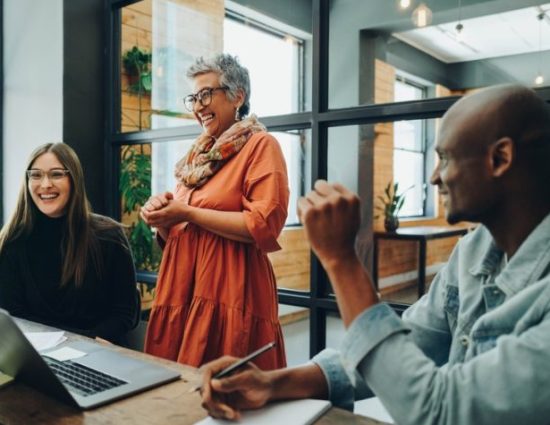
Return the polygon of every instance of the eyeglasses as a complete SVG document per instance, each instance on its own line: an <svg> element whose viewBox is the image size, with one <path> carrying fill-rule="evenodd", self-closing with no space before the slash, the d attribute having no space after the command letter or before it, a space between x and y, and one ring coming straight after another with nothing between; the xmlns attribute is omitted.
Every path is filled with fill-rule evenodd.
<svg viewBox="0 0 550 425"><path fill-rule="evenodd" d="M212 100L212 93L217 90L225 90L229 88L225 86L220 87L212 88L205 88L201 90L195 94L190 94L184 97L184 102L186 109L193 113L194 110L194 105L198 100L203 107L208 106Z"/></svg>
<svg viewBox="0 0 550 425"><path fill-rule="evenodd" d="M68 169L52 169L48 171L37 169L31 169L27 171L28 180L36 182L41 182L46 175L50 181L58 181L62 179L70 173Z"/></svg>

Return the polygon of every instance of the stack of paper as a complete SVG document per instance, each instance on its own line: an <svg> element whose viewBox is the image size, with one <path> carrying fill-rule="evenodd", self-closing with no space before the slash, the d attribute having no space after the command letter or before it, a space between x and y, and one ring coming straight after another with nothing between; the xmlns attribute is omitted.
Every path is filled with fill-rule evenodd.
<svg viewBox="0 0 550 425"><path fill-rule="evenodd" d="M62 330L58 332L25 332L24 334L26 337L37 351L40 351L52 348L67 340L67 338Z"/></svg>

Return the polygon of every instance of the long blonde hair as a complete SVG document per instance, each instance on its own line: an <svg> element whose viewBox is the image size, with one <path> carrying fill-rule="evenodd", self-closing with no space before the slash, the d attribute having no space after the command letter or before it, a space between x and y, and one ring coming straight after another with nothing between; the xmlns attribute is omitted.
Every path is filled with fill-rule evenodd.
<svg viewBox="0 0 550 425"><path fill-rule="evenodd" d="M68 176L71 181L71 189L66 211L66 226L61 248L63 259L60 285L64 286L73 279L77 287L83 283L86 270L88 255L94 267L100 276L103 267L96 230L114 228L120 226L115 221L93 214L86 193L82 166L74 150L64 143L47 143L36 148L31 154L27 162L25 173L18 196L16 208L9 221L5 224L0 232L0 256L4 250L7 244L20 238L30 235L36 222L38 210L28 190L28 179L26 171L30 169L37 158L46 153L52 153L69 172Z"/></svg>

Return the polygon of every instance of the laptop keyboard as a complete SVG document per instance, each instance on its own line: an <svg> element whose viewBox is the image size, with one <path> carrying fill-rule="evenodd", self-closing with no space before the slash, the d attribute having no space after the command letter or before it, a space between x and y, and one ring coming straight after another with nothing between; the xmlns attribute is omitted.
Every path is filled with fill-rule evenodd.
<svg viewBox="0 0 550 425"><path fill-rule="evenodd" d="M61 362L46 356L43 358L58 378L72 391L81 396L88 396L126 384L127 382L77 363L70 361Z"/></svg>

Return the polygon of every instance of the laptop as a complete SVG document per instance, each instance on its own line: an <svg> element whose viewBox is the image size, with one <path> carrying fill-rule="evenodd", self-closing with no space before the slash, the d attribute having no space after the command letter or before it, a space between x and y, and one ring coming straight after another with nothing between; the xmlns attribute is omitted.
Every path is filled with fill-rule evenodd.
<svg viewBox="0 0 550 425"><path fill-rule="evenodd" d="M102 345L84 341L73 341L42 354L38 353L24 335L7 311L0 309L0 371L32 387L45 394L81 409L87 409L108 403L165 383L180 379L179 373L166 367L126 356ZM61 361L48 357L47 353L57 350L61 347L67 347L87 354L82 357Z"/></svg>

